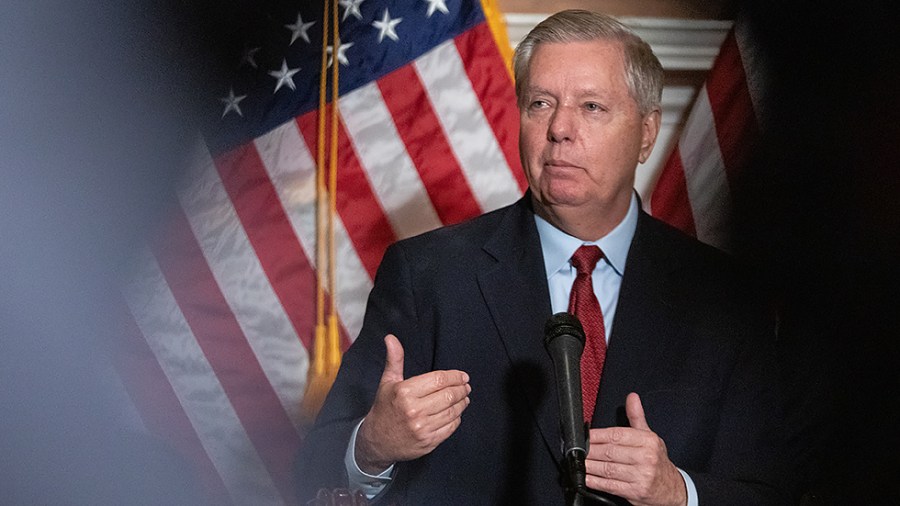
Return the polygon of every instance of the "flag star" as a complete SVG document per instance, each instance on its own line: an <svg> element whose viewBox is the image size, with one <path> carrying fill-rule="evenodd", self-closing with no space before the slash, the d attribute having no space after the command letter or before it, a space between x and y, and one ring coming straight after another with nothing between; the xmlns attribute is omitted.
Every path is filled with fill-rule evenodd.
<svg viewBox="0 0 900 506"><path fill-rule="evenodd" d="M307 31L311 26L315 24L315 21L304 23L301 14L298 12L296 23L293 24L283 25L292 32L290 44L291 45L295 42L297 38L302 38L306 43L310 43L310 40Z"/></svg>
<svg viewBox="0 0 900 506"><path fill-rule="evenodd" d="M239 106L240 101L244 100L248 95L235 96L233 89L234 88L230 88L228 96L220 98L220 101L226 105L223 113L221 114L223 119L229 112L234 111L237 115L242 117L242 112Z"/></svg>
<svg viewBox="0 0 900 506"><path fill-rule="evenodd" d="M284 84L292 90L296 90L295 84L292 78L292 76L298 72L301 68L289 69L284 59L280 70L274 71L270 71L269 75L276 78L277 82L273 93L276 93Z"/></svg>
<svg viewBox="0 0 900 506"><path fill-rule="evenodd" d="M424 0L429 4L426 16L430 18L435 11L438 10L445 14L450 13L445 3L445 0Z"/></svg>
<svg viewBox="0 0 900 506"><path fill-rule="evenodd" d="M385 36L395 41L400 40L395 30L396 26L401 22L403 18L397 18L391 19L387 7L384 11L382 19L372 22L372 26L379 29L378 42L381 43Z"/></svg>
<svg viewBox="0 0 900 506"><path fill-rule="evenodd" d="M262 48L258 47L252 48L246 47L244 50L239 63L239 68L246 64L250 65L254 68L258 68L257 64L255 60L255 55Z"/></svg>
<svg viewBox="0 0 900 506"><path fill-rule="evenodd" d="M346 55L347 50L355 44L351 42L347 43L343 43L339 41L338 44L337 55L337 59L340 64L347 66L349 66L349 61ZM327 53L329 57L327 65L330 67L333 63L333 59L331 55L333 54L333 46L329 45L326 49Z"/></svg>
<svg viewBox="0 0 900 506"><path fill-rule="evenodd" d="M345 8L345 10L341 21L345 21L350 14L351 14L359 20L363 19L360 10L360 5L365 0L339 0L339 5Z"/></svg>

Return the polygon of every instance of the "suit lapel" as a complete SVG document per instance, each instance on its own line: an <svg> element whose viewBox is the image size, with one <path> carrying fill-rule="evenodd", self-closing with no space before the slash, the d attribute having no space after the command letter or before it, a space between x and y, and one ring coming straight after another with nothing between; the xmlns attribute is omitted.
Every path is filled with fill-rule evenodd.
<svg viewBox="0 0 900 506"><path fill-rule="evenodd" d="M656 225L649 216L641 212L635 237L630 248L610 341L593 425L600 426L624 425L628 423L623 408L628 392L640 390L648 373L666 357L669 341L665 336L680 325L675 317L668 282L671 270L677 267L667 258L665 246L659 242Z"/></svg>
<svg viewBox="0 0 900 506"><path fill-rule="evenodd" d="M558 412L552 363L543 345L543 327L552 312L539 238L530 207L530 194L526 194L524 198L511 207L493 236L485 243L484 250L496 260L496 264L478 273L480 288L510 362L514 385L509 386L524 393L527 404L531 410L549 451L556 457L558 452L560 437Z"/></svg>

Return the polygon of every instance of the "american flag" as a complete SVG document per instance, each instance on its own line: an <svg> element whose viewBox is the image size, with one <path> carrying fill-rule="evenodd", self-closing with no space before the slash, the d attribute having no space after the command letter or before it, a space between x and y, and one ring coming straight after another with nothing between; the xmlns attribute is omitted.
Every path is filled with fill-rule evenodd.
<svg viewBox="0 0 900 506"><path fill-rule="evenodd" d="M651 195L650 206L652 214L702 241L727 251L733 248L732 185L743 176L751 161L751 155L760 138L760 109L762 105L766 70L762 58L754 49L749 23L739 16L727 35L687 118L677 144L664 165Z"/></svg>
<svg viewBox="0 0 900 506"><path fill-rule="evenodd" d="M123 290L128 315L127 344L118 362L125 386L147 430L169 442L194 464L212 504L295 504L291 474L292 460L302 441L306 418L301 406L314 344L317 291L316 249L317 129L323 34L323 6L299 2L292 6L267 11L243 45L236 59L239 71L217 87L209 112L216 126L203 134L162 228L137 257ZM334 299L342 347L346 348L359 331L371 282L386 247L396 240L469 218L517 200L526 186L517 155L518 119L508 61L509 47L497 7L489 0L419 0L415 1L339 0L339 43L327 45L328 75L337 64L339 73L337 187L333 229L336 262Z"/></svg>

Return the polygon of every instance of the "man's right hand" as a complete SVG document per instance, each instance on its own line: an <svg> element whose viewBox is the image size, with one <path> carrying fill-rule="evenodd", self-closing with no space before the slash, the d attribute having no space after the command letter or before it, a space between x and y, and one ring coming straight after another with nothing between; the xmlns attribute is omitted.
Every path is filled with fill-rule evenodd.
<svg viewBox="0 0 900 506"><path fill-rule="evenodd" d="M355 458L360 469L369 474L379 474L395 462L415 459L429 453L452 434L460 424L460 416L469 403L468 395L471 390L468 374L458 370L445 370L433 371L404 380L403 373L404 351L398 339L389 333L385 338L387 353L385 366L374 403L358 431L355 452Z"/></svg>

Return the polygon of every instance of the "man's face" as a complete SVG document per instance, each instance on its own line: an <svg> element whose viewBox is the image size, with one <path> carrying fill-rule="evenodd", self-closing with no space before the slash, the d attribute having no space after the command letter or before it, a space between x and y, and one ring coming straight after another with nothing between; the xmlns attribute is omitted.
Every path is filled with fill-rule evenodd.
<svg viewBox="0 0 900 506"><path fill-rule="evenodd" d="M659 111L653 111L645 117L640 114L637 103L629 93L625 80L624 58L620 43L605 41L539 44L534 50L520 106L520 154L530 188L538 202L547 209L565 212L565 208L588 211L594 209L616 210L624 214L631 197L636 166L649 156L659 128Z"/></svg>

